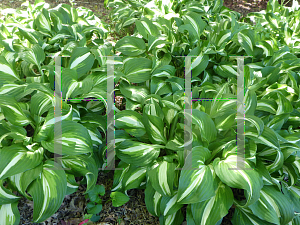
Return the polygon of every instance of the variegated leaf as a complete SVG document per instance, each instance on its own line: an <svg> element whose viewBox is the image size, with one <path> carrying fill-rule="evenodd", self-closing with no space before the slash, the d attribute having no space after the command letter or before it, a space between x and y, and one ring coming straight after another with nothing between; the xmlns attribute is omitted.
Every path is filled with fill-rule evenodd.
<svg viewBox="0 0 300 225"><path fill-rule="evenodd" d="M0 224L7 225L5 224L14 225L18 225L20 222L20 213L17 206L18 204L18 202L15 202L15 203L0 205Z"/></svg>
<svg viewBox="0 0 300 225"><path fill-rule="evenodd" d="M182 203L178 203L177 198L178 198L178 194L176 190L173 195L169 196L162 196L161 202L160 204L160 208L161 214L165 217L173 214L177 212L183 205Z"/></svg>
<svg viewBox="0 0 300 225"><path fill-rule="evenodd" d="M32 48L25 51L19 53L20 58L29 63L36 65L39 69L41 72L41 65L42 63L45 59L45 53L41 47L37 44L34 44Z"/></svg>
<svg viewBox="0 0 300 225"><path fill-rule="evenodd" d="M41 163L36 167L34 168L21 173L19 173L9 177L9 178L14 185L18 190L21 193L28 199L32 200L32 196L31 198L26 192L27 187L31 184L30 183L38 177L42 171L43 167L43 163Z"/></svg>
<svg viewBox="0 0 300 225"><path fill-rule="evenodd" d="M153 215L159 217L161 213L160 210L160 205L162 197L162 195L153 188L150 182L147 182L147 185L145 191L145 203L148 211Z"/></svg>
<svg viewBox="0 0 300 225"><path fill-rule="evenodd" d="M27 125L32 122L24 113L22 109L19 104L14 97L7 95L3 95L1 96L0 97L0 106L3 113L5 117L11 124L19 126L23 126Z"/></svg>
<svg viewBox="0 0 300 225"><path fill-rule="evenodd" d="M209 116L209 115L204 112L200 111L197 109L193 109L192 112L192 123L198 125L200 129L201 133L201 136L203 141L207 141L209 143L214 140L216 139L217 132L213 121L212 120Z"/></svg>
<svg viewBox="0 0 300 225"><path fill-rule="evenodd" d="M0 180L0 208L1 206L1 205L10 204L18 201L21 197L17 196L3 186L3 182L4 181ZM0 216L0 220L1 222L1 218ZM1 212L0 215L1 217Z"/></svg>
<svg viewBox="0 0 300 225"><path fill-rule="evenodd" d="M160 216L159 221L160 219L160 224L163 225L181 225L184 219L184 218L180 209L178 210L174 213L170 215L165 216L163 215Z"/></svg>
<svg viewBox="0 0 300 225"><path fill-rule="evenodd" d="M11 146L6 146L0 149L1 162L0 167L0 179L4 179L10 176L15 175L33 168L40 164L42 162L44 150L42 147L34 151L30 151L27 149L22 145L18 144L15 144Z"/></svg>
<svg viewBox="0 0 300 225"><path fill-rule="evenodd" d="M73 50L70 60L69 69L74 69L76 70L78 75L78 79L90 71L94 63L95 57L90 53L89 48L85 47L78 47Z"/></svg>
<svg viewBox="0 0 300 225"><path fill-rule="evenodd" d="M48 136L51 129L54 125L56 121L56 124L58 121L69 120L71 121L74 113L71 104L70 109L62 109L62 114L61 118L54 117L54 108L51 108L48 112L43 124L35 131L36 133L33 140L36 142L39 142L47 140L49 136Z"/></svg>
<svg viewBox="0 0 300 225"><path fill-rule="evenodd" d="M216 223L224 217L224 216L228 214L228 210L229 210L233 203L233 193L231 189L231 188L221 182L219 182L218 187L215 192L215 196L205 201L204 201L197 203L191 204L191 211L195 224L207 225L218 224Z"/></svg>
<svg viewBox="0 0 300 225"><path fill-rule="evenodd" d="M60 154L65 155L76 155L88 153L92 152L92 141L87 129L82 125L73 121L63 120L61 123L61 133L58 133L58 131L54 131L54 126L51 126L49 130L49 135L47 140L41 142L42 146L51 152L55 153L54 143L60 145L62 150Z"/></svg>
<svg viewBox="0 0 300 225"><path fill-rule="evenodd" d="M238 40L243 49L246 51L247 55L252 56L254 55L255 37L255 32L254 30L246 29L241 31L238 34Z"/></svg>
<svg viewBox="0 0 300 225"><path fill-rule="evenodd" d="M125 36L125 37L121 39L118 41L117 42L115 46L115 49L125 55L132 56L136 56L140 55L146 51L146 47L145 42L141 38L130 36Z"/></svg>
<svg viewBox="0 0 300 225"><path fill-rule="evenodd" d="M85 176L87 181L87 188L86 193L93 188L96 183L97 179L98 169L96 165L96 163L94 159L91 155L87 155L81 154L82 155L70 156L65 156L61 158L59 158L59 161L61 161L63 168L71 168L70 173L77 176Z"/></svg>
<svg viewBox="0 0 300 225"><path fill-rule="evenodd" d="M47 112L50 108L54 106L54 96L52 95L41 92L35 94L31 97L30 108L30 113L31 111L32 115L36 115L40 116L45 112Z"/></svg>
<svg viewBox="0 0 300 225"><path fill-rule="evenodd" d="M124 65L124 73L126 77L130 82L135 83L141 83L146 81L150 79L151 75L152 67L152 61L146 58L133 58L128 60L127 60Z"/></svg>
<svg viewBox="0 0 300 225"><path fill-rule="evenodd" d="M127 190L129 190L135 188L139 188L143 181L144 183L145 181L146 175L146 171L147 171L146 167L138 167L131 165L130 166L129 170L127 170L122 181L122 186L124 191Z"/></svg>
<svg viewBox="0 0 300 225"><path fill-rule="evenodd" d="M121 129L126 129L124 130L133 136L138 137L139 137L143 136L146 132L146 130L142 120L142 116L138 113L134 111L124 110L116 114L115 120L115 124L116 128Z"/></svg>
<svg viewBox="0 0 300 225"><path fill-rule="evenodd" d="M274 223L270 223L261 219L254 215L250 209L248 208L246 208L236 207L234 213L232 220L232 224L235 225L271 225Z"/></svg>
<svg viewBox="0 0 300 225"><path fill-rule="evenodd" d="M67 182L66 178L65 171L58 168L58 164L52 161L48 160L43 164L43 170L37 179L32 182L27 191L32 197L34 202L33 221L37 223L44 221L52 215L58 210L62 203L64 199L66 193L67 187Z"/></svg>
<svg viewBox="0 0 300 225"><path fill-rule="evenodd" d="M125 140L116 147L116 153L118 157L119 158L123 161L129 164L132 164L138 166L145 166L149 164L159 156L160 150L163 146L152 144L148 144L140 142L128 140Z"/></svg>
<svg viewBox="0 0 300 225"><path fill-rule="evenodd" d="M145 125L145 129L148 135L150 141L154 144L164 144L164 146L167 142L167 140L165 136L164 135L164 125L163 120L162 118L157 116L144 114L143 117L143 121Z"/></svg>
<svg viewBox="0 0 300 225"><path fill-rule="evenodd" d="M179 180L178 195L178 199L177 201L183 204L189 204L204 201L214 196L215 194L213 187L213 178L211 170L209 166L205 165L205 161L211 156L210 152L207 148L201 147L194 147L188 156L187 156L185 164L181 172Z"/></svg>
<svg viewBox="0 0 300 225"><path fill-rule="evenodd" d="M255 215L261 219L262 219L271 223L280 225L281 224L287 224L291 221L292 221L294 214L294 210L292 202L278 190L273 186L265 186L261 189L260 193L260 197L257 202L249 206L249 207Z"/></svg>
<svg viewBox="0 0 300 225"><path fill-rule="evenodd" d="M245 189L248 193L247 202L244 204L237 200L237 204L245 207L252 204L258 200L260 195L260 191L263 185L263 181L261 176L256 170L252 169L250 164L246 160L241 158L236 155L231 155L220 162L220 158L216 158L213 163L214 170L222 182L229 186L233 188ZM237 163L238 159L240 161L244 160L244 165L246 169L238 168L237 167ZM235 171L234 168L237 168Z"/></svg>
<svg viewBox="0 0 300 225"><path fill-rule="evenodd" d="M13 82L20 79L19 75L13 67L9 64L4 56L0 56L0 83L2 87L2 83L8 83Z"/></svg>
<svg viewBox="0 0 300 225"><path fill-rule="evenodd" d="M160 162L156 162L152 165L150 169L147 170L147 176L149 179L151 183L153 188L162 195L165 196L172 196L173 194L173 187L175 171L176 164L167 162L168 161L164 161Z"/></svg>

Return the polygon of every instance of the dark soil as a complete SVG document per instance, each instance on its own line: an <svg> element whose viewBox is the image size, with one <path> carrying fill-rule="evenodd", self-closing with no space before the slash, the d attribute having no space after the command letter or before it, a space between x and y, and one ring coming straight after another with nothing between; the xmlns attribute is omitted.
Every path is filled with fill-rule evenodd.
<svg viewBox="0 0 300 225"><path fill-rule="evenodd" d="M111 201L107 202L110 198L110 195L113 183L113 171L105 172L100 170L99 172L97 184L105 185L106 193L102 198L103 202L103 208L99 215L100 217L99 222L95 223L90 222L87 224L116 225L159 225L159 219L151 215L147 210L144 200L144 190L132 189L127 192L130 197L130 201L120 207L113 207ZM25 225L33 224L36 225L64 225L64 223L71 225L77 225L83 221L83 216L87 213L85 209L88 202L84 197L84 193L86 189L86 185L80 185L77 192L66 196L61 206L58 211L43 223L32 223L33 207L33 202L23 198L19 201L18 208L21 215L21 220L20 224ZM16 194L20 196L17 192Z"/></svg>

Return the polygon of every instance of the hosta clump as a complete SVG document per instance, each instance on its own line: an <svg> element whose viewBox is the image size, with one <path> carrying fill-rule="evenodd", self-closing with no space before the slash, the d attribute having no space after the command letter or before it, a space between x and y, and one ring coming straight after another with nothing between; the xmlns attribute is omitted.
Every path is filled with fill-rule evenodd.
<svg viewBox="0 0 300 225"><path fill-rule="evenodd" d="M19 224L20 216L17 205L20 198L12 192L16 191L34 203L33 222L43 222L58 210L65 196L76 191L79 185L74 177L83 177L80 183L87 183L87 193L94 188L98 175L98 170L103 165L106 146L105 141L106 129L106 59L98 56L111 54L111 45L104 40L106 32L99 19L95 17L90 10L82 9L76 9L64 4L49 10L46 3L37 0L33 6L28 3L27 11L17 11L9 14L0 24L0 155L0 218L1 224ZM74 99L69 101L62 101L58 98L61 103L61 134L56 131L57 118L54 117L57 100L54 94L54 87L59 88L59 75L55 70L55 57L63 54L70 57L62 57L61 72L61 90L63 99ZM98 101L81 101L85 98L92 98ZM53 57L46 57L51 53ZM54 153L58 153L55 160ZM56 86L54 83L56 77Z"/></svg>
<svg viewBox="0 0 300 225"><path fill-rule="evenodd" d="M275 112L271 112L271 107L266 103L271 101L267 94L257 97L257 104L253 103L249 107L250 99L246 97L247 112L246 110L245 170L228 170L237 167L237 160L242 160L236 156L236 100L220 101L221 100L197 102L193 103L192 120L192 129L188 129L192 136L192 150L185 160L184 153L184 120L183 93L162 98L153 95L145 100L142 115L134 111L125 110L116 114L116 128L121 129L116 131L116 154L121 161L118 166L124 170L115 172L114 185L113 191L124 192L133 188L145 188L145 199L147 207L150 213L159 217L161 224L182 224L183 218L181 209L185 204L189 205L186 212L188 224L220 224L230 208L234 206L233 224L286 224L292 221L296 223L299 219L295 212L299 212L298 195L299 184L297 180L299 172L297 150L299 146L299 129L281 129L293 125L299 126L294 119L294 115L300 115L299 107L293 109L293 103L284 103L280 96L286 93L284 89L278 91L274 89L273 94L278 93L278 103L273 102ZM222 86L215 84L205 83L201 91L201 97L206 97L232 98L231 82ZM235 189L244 190L245 200L238 200L233 191ZM275 127L273 123L281 118L281 122ZM264 109L260 107L260 102L265 102ZM253 87L258 84L253 80ZM261 119L257 116L263 113ZM184 170L175 170L182 167Z"/></svg>
<svg viewBox="0 0 300 225"><path fill-rule="evenodd" d="M171 12L169 21L152 15L149 9L143 9L143 16L130 20L126 13L131 9L124 7L123 12L118 5L135 3L115 1L117 6L114 12L122 12L120 25L135 21L136 31L132 37L126 37L118 41L114 48L127 58L136 57L140 60L150 59L148 78L145 71L135 71L134 75L124 72L121 76L120 91L126 98L126 110L116 114L116 155L121 161L118 166L124 171L116 171L113 190L124 192L133 188L146 188L146 204L150 213L159 217L161 224L181 224L183 218L181 208L187 204L186 219L188 224L220 224L230 208L234 210L232 224L299 224L299 159L298 152L300 145L299 127L300 123L299 86L299 6L295 0L291 8L280 6L277 1L271 0L266 11L251 14L241 22L238 15L221 6L221 2L186 1L180 6L185 10ZM223 100L193 102L192 120L193 126L190 130L192 134L192 155L184 156L184 144L188 142L184 137L184 106L182 93L174 90L169 81L173 81L175 86L183 88L179 80L174 81L172 76L183 77L183 60L177 60L179 55L197 56L192 59L192 98L223 98ZM243 160L236 155L236 101L227 99L236 97L237 68L236 61L229 55L247 55L252 57L245 60L245 170L228 170L237 167L237 161ZM144 80L137 80L138 86L129 84L139 73ZM154 4L163 5L160 0L150 6L145 4L145 8L157 8ZM238 189L244 191L244 200L236 195ZM132 111L137 107L142 108L140 113ZM174 170L182 167L189 170ZM172 1L174 6L178 1ZM130 60L125 60L129 66ZM176 73L170 72L175 69Z"/></svg>

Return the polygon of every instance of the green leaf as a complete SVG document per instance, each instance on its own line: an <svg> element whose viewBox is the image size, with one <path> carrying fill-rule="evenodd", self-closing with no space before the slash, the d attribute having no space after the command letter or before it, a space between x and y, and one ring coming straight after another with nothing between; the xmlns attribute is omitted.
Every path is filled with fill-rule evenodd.
<svg viewBox="0 0 300 225"><path fill-rule="evenodd" d="M132 56L136 56L140 55L146 51L146 46L144 41L143 40L143 39L131 36L125 36L125 37L117 41L116 46L115 44L115 49L125 55Z"/></svg>
<svg viewBox="0 0 300 225"><path fill-rule="evenodd" d="M266 57L271 56L275 53L274 52L272 46L267 42L263 40L264 41L260 41L256 43L256 46L263 49L264 53Z"/></svg>
<svg viewBox="0 0 300 225"><path fill-rule="evenodd" d="M246 29L244 29L238 33L238 40L243 49L245 50L248 56L253 56L254 54L254 47L256 42L255 41L255 34L254 30Z"/></svg>
<svg viewBox="0 0 300 225"><path fill-rule="evenodd" d="M3 205L7 205L6 204L8 205L12 203L17 202L22 198L18 196L17 196L10 191L10 190L5 188L3 185L3 181L0 181L0 208L2 204Z"/></svg>
<svg viewBox="0 0 300 225"><path fill-rule="evenodd" d="M167 142L167 140L165 136L164 135L164 127L163 118L154 115L150 115L144 114L143 117L143 121L145 125L145 129L149 138L150 142L154 144L164 144L164 146Z"/></svg>
<svg viewBox="0 0 300 225"><path fill-rule="evenodd" d="M87 193L92 189L93 189L96 183L98 174L98 169L95 160L91 155L87 155L81 154L82 155L70 156L65 156L61 158L58 158L62 163L63 168L71 168L70 173L76 176L85 176L87 181L87 188L85 193Z"/></svg>
<svg viewBox="0 0 300 225"><path fill-rule="evenodd" d="M58 164L52 161L48 160L43 164L43 170L39 177L34 181L32 183L29 187L27 191L33 198L34 203L33 220L36 224L37 223L41 222L47 219L57 211L61 205L64 199L66 193L67 187L67 182L65 172L66 171L58 169Z"/></svg>
<svg viewBox="0 0 300 225"><path fill-rule="evenodd" d="M112 205L115 207L119 207L128 202L131 199L128 196L120 192L112 192L110 196L112 199Z"/></svg>
<svg viewBox="0 0 300 225"><path fill-rule="evenodd" d="M88 153L92 152L92 141L87 129L82 125L73 121L63 120L61 123L61 134L56 130L54 134L54 125L49 130L50 134L47 140L41 142L42 146L49 151L53 153L55 152L54 147L54 143L61 145L62 149L62 155L76 155Z"/></svg>
<svg viewBox="0 0 300 225"><path fill-rule="evenodd" d="M25 196L27 197L25 198L32 200L32 196L31 198L26 192L26 190L31 183L33 181L39 176L42 171L43 167L43 163L40 163L40 164L32 169L28 170L24 171L26 172L19 173L9 177L10 181L14 183L14 186L16 186L19 192Z"/></svg>
<svg viewBox="0 0 300 225"><path fill-rule="evenodd" d="M204 22L199 14L194 12L187 12L183 17L183 18L185 25L181 25L178 30L179 32L183 32L185 29L188 30L190 35L194 38L200 40L200 37L202 33L207 25L206 22Z"/></svg>
<svg viewBox="0 0 300 225"><path fill-rule="evenodd" d="M260 118L253 115L248 115L244 118L247 122L248 121L256 127L258 134L259 137L262 133L264 129L264 124L262 120Z"/></svg>
<svg viewBox="0 0 300 225"><path fill-rule="evenodd" d="M198 57L194 58L193 56L192 61L191 67L192 71L192 76L193 78L200 75L206 68L208 66L209 60L209 56L205 54L201 53Z"/></svg>
<svg viewBox="0 0 300 225"><path fill-rule="evenodd" d="M143 38L148 39L150 35L156 37L159 35L159 32L156 26L157 25L154 25L152 21L145 17L143 17L139 20L137 20L135 21L136 27L138 31L143 37Z"/></svg>
<svg viewBox="0 0 300 225"><path fill-rule="evenodd" d="M214 2L211 7L212 13L216 13L219 12L223 5L223 0L214 0Z"/></svg>
<svg viewBox="0 0 300 225"><path fill-rule="evenodd" d="M215 119L216 129L226 130L229 129L236 124L236 111L232 110L229 111L225 113L220 116L217 116Z"/></svg>
<svg viewBox="0 0 300 225"><path fill-rule="evenodd" d="M294 210L293 206L286 196L285 196L273 186L265 186L261 189L260 194L260 200L249 206L249 207L255 215L261 219L262 219L271 223L280 225L281 224L287 224L293 219L294 215Z"/></svg>
<svg viewBox="0 0 300 225"><path fill-rule="evenodd" d="M228 210L229 210L233 203L233 193L230 187L229 187L221 182L219 182L218 187L215 192L215 196L211 197L211 198L201 202L197 203L191 204L191 211L195 224L202 224L204 225L215 224L225 216L228 214Z"/></svg>
<svg viewBox="0 0 300 225"><path fill-rule="evenodd" d="M115 124L116 128L121 129L123 129L131 135L136 137L140 137L144 135L146 132L146 130L142 120L142 115L134 111L126 110L124 110L116 114L115 120Z"/></svg>
<svg viewBox="0 0 300 225"><path fill-rule="evenodd" d="M252 169L250 165L246 160L241 158L236 155L230 155L225 159L220 162L220 158L216 158L213 163L213 166L217 175L223 183L233 188L237 188L246 190L248 194L246 203L243 204L242 202L238 201L237 202L238 205L242 205L242 208L252 204L258 200L260 196L260 191L263 186L263 181L261 176L256 170ZM244 160L245 167L250 169L239 168L235 170L229 170L229 168L237 168L237 160Z"/></svg>
<svg viewBox="0 0 300 225"><path fill-rule="evenodd" d="M252 139L260 143L275 149L280 150L280 147L278 139L274 131L270 128L265 126L260 136L259 133L254 131L254 129L250 129L245 131L245 136L247 136ZM261 126L257 124L258 128L259 127ZM260 129L259 129L260 131L262 130Z"/></svg>
<svg viewBox="0 0 300 225"><path fill-rule="evenodd" d="M165 36L158 36L158 37L156 36L148 35L148 50L149 52L157 47L162 46L163 44L167 44L170 43L166 41L167 39L167 37Z"/></svg>
<svg viewBox="0 0 300 225"><path fill-rule="evenodd" d="M218 46L220 48L225 47L231 39L232 38L232 34L230 30L224 30L220 32L216 38L216 46Z"/></svg>
<svg viewBox="0 0 300 225"><path fill-rule="evenodd" d="M88 203L87 206L88 207L87 212L90 214L97 214L101 212L102 208L102 204L98 204L94 205L94 203Z"/></svg>
<svg viewBox="0 0 300 225"><path fill-rule="evenodd" d="M24 146L17 144L14 145L5 147L3 147L0 151L0 156L1 160L0 171L1 171L0 175L0 179L4 179L10 176L15 175L19 173L24 172L30 169L32 169L38 165L42 162L44 150L40 147L38 150L34 151L28 151Z"/></svg>
<svg viewBox="0 0 300 225"><path fill-rule="evenodd" d="M160 210L161 214L165 217L169 216L175 213L183 207L183 205L182 203L178 203L177 199L178 197L178 193L176 192L171 196L163 196L160 203Z"/></svg>
<svg viewBox="0 0 300 225"><path fill-rule="evenodd" d="M177 201L183 204L190 204L204 201L214 196L215 194L213 187L213 178L211 170L209 166L205 165L205 161L211 156L210 152L207 148L201 147L194 147L186 159L186 162L181 172L179 180L178 195L178 199Z"/></svg>
<svg viewBox="0 0 300 225"><path fill-rule="evenodd" d="M256 224L263 225L271 225L274 223L270 223L266 221L262 220L253 214L251 210L248 208L244 208L236 207L234 213L232 220L232 224L235 225L258 225Z"/></svg>
<svg viewBox="0 0 300 225"><path fill-rule="evenodd" d="M257 97L254 91L248 89L245 96L245 114L248 115L254 115L255 109L256 111L257 103Z"/></svg>
<svg viewBox="0 0 300 225"><path fill-rule="evenodd" d="M133 58L128 60L127 60L124 65L124 73L126 77L130 82L135 83L141 83L146 81L150 79L151 75L152 67L152 62L150 59L144 58Z"/></svg>
<svg viewBox="0 0 300 225"><path fill-rule="evenodd" d="M0 107L6 119L12 124L18 126L25 126L32 122L24 113L22 109L19 104L14 97L6 95L2 95L1 97L0 95Z"/></svg>
<svg viewBox="0 0 300 225"><path fill-rule="evenodd" d="M49 137L49 133L53 127L55 123L54 110L54 108L51 108L48 112L48 113L44 121L44 122L36 131L37 134L33 136L35 137L32 139L36 142L40 142L44 140L44 141L48 139ZM73 110L71 105L70 109L64 109L63 107L62 112L61 121L66 120L72 120Z"/></svg>
<svg viewBox="0 0 300 225"><path fill-rule="evenodd" d="M71 174L66 174L67 178L67 188L66 195L68 195L72 194L78 190L79 185L80 184L76 183L75 176Z"/></svg>
<svg viewBox="0 0 300 225"><path fill-rule="evenodd" d="M222 77L226 78L230 78L231 77L235 78L237 77L237 73L236 71L230 63L228 63L226 64L217 66L216 64L213 68L216 73Z"/></svg>
<svg viewBox="0 0 300 225"><path fill-rule="evenodd" d="M138 166L145 166L149 164L159 156L160 150L163 146L138 142L129 140L125 140L116 147L116 153L118 157L119 158L123 161L129 164L132 164Z"/></svg>
<svg viewBox="0 0 300 225"><path fill-rule="evenodd" d="M130 164L130 169L125 172L124 177L122 180L122 186L124 191L127 190L129 190L135 188L139 188L145 180L146 176L146 171L147 171L146 167L138 167L131 165Z"/></svg>
<svg viewBox="0 0 300 225"><path fill-rule="evenodd" d="M177 210L177 211L170 215L164 216L162 213L159 218L160 224L165 225L181 225L184 219L183 215L181 210ZM177 204L174 206L176 207L179 205ZM167 204L169 203L170 205L169 201ZM165 198L167 198L166 196ZM174 209L173 211L175 211Z"/></svg>
<svg viewBox="0 0 300 225"><path fill-rule="evenodd" d="M37 15L35 20L34 21L39 31L40 31L47 34L51 34L51 23L49 15L49 11L44 8L42 8L42 11Z"/></svg>
<svg viewBox="0 0 300 225"><path fill-rule="evenodd" d="M40 116L44 113L48 111L50 108L54 106L54 98L53 94L47 94L42 92L38 92L40 93L34 94L31 98L30 107L30 111L32 115L36 115Z"/></svg>
<svg viewBox="0 0 300 225"><path fill-rule="evenodd" d="M277 106L276 101L273 99L261 99L257 101L257 106L256 110L259 110L267 112L274 114L276 114L276 110Z"/></svg>
<svg viewBox="0 0 300 225"><path fill-rule="evenodd" d="M100 203L100 199L101 200L99 196L99 195L103 196L105 193L105 189L103 185L95 185L95 187L88 192L88 194L90 201L98 203Z"/></svg>
<svg viewBox="0 0 300 225"><path fill-rule="evenodd" d="M91 91L94 85L93 81L90 77L86 77L83 81L78 81L78 75L75 69L67 69L63 68L62 73L62 97L65 98L74 98L79 95L90 94Z"/></svg>
<svg viewBox="0 0 300 225"><path fill-rule="evenodd" d="M43 49L37 44L36 44L32 46L32 48L25 51L19 53L20 58L29 63L36 65L39 69L41 72L41 65L43 61L44 63L45 57L45 53Z"/></svg>
<svg viewBox="0 0 300 225"><path fill-rule="evenodd" d="M8 62L5 57L1 56L0 57L0 86L2 86L2 83L15 82L13 81L20 80L19 74L16 71Z"/></svg>
<svg viewBox="0 0 300 225"><path fill-rule="evenodd" d="M149 89L145 86L136 86L130 85L124 82L121 82L119 86L120 88L120 90L123 95L130 100L135 101L135 103L142 103L144 99L145 98L150 94ZM126 98L126 102L127 104L127 100Z"/></svg>
<svg viewBox="0 0 300 225"><path fill-rule="evenodd" d="M276 115L284 114L285 113L289 113L293 112L293 106L291 102L285 97L284 96L282 93L278 92L277 91L278 101L278 106L277 110Z"/></svg>
<svg viewBox="0 0 300 225"><path fill-rule="evenodd" d="M175 167L176 167L175 163L169 163L165 161L161 161L163 162L156 162L147 172L147 178L148 176L153 188L162 195L165 196L173 196L173 185L174 181Z"/></svg>
<svg viewBox="0 0 300 225"><path fill-rule="evenodd" d="M204 112L200 111L197 109L193 109L192 112L192 123L198 125L200 129L201 135L203 141L207 141L209 143L216 139L217 133L213 120L209 117L209 115Z"/></svg>
<svg viewBox="0 0 300 225"><path fill-rule="evenodd" d="M4 224L17 225L20 223L20 213L17 206L18 206L18 202L15 202L15 203L0 205L0 224Z"/></svg>
<svg viewBox="0 0 300 225"><path fill-rule="evenodd" d="M162 195L153 188L150 182L147 182L147 185L145 191L145 203L148 211L153 215L158 217L159 215L160 217L160 205L162 197Z"/></svg>
<svg viewBox="0 0 300 225"><path fill-rule="evenodd" d="M70 69L74 69L76 70L78 75L78 79L90 71L94 63L95 58L91 53L87 47L78 47L74 49L71 55L69 66L68 68Z"/></svg>

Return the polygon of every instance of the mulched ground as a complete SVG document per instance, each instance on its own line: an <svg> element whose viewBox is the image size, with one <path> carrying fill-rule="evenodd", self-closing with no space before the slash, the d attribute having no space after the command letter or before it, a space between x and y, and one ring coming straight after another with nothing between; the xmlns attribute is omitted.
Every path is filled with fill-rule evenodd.
<svg viewBox="0 0 300 225"><path fill-rule="evenodd" d="M147 210L144 200L144 190L132 189L127 192L130 197L130 201L120 207L113 207L111 201L104 203L109 200L113 182L113 171L103 172L105 171L99 171L97 183L102 185L105 187L106 191L105 195L100 198L103 200L103 208L100 214L100 220L96 223L91 222L87 224L112 225L159 225L159 221L157 217L152 216ZM25 198L21 199L18 206L21 216L21 225L64 225L62 221L69 225L77 225L83 221L83 217L86 212L85 209L87 202L84 196L84 193L86 189L86 185L80 185L78 191L70 195L66 196L59 210L47 220L42 223L32 223L33 207L33 203Z"/></svg>
<svg viewBox="0 0 300 225"><path fill-rule="evenodd" d="M125 225L154 225L159 224L158 218L151 215L147 210L144 201L144 190L129 190L130 201L122 206L117 208L112 206L112 201L105 203L109 198L113 182L113 171L108 172L99 171L99 174L97 184L105 185L106 193L102 198L103 202L103 208L100 214L100 221L95 224L103 225L116 224ZM85 209L87 203L83 193L87 190L85 185L80 185L78 191L66 197L58 211L46 221L42 223L37 223L40 225L77 225L83 221L83 217L86 212ZM267 1L247 0L249 1L239 0L228 0L224 2L224 6L236 11L240 12L243 17L248 13L260 11L266 8ZM83 0L81 1L75 1L75 7L83 6L94 11L99 18L104 19L109 24L110 22L108 18L109 11L104 8L103 0ZM33 206L33 202L29 201L25 198L24 198L19 201L18 207L21 214L21 225L38 224L36 223L32 223ZM23 1L21 0L13 0L9 1L0 1L0 8L20 8ZM227 215L223 220L222 225L231 225L230 219L231 220L234 210L232 207ZM60 3L70 4L68 0L45 0L52 7L54 7ZM122 97L116 95L116 107L122 110L126 107L122 103ZM182 208L185 216L186 206ZM34 0L30 0L29 2L34 3ZM186 221L181 224L185 225ZM241 193L237 193L238 195L242 195ZM88 223L92 225L96 223Z"/></svg>

